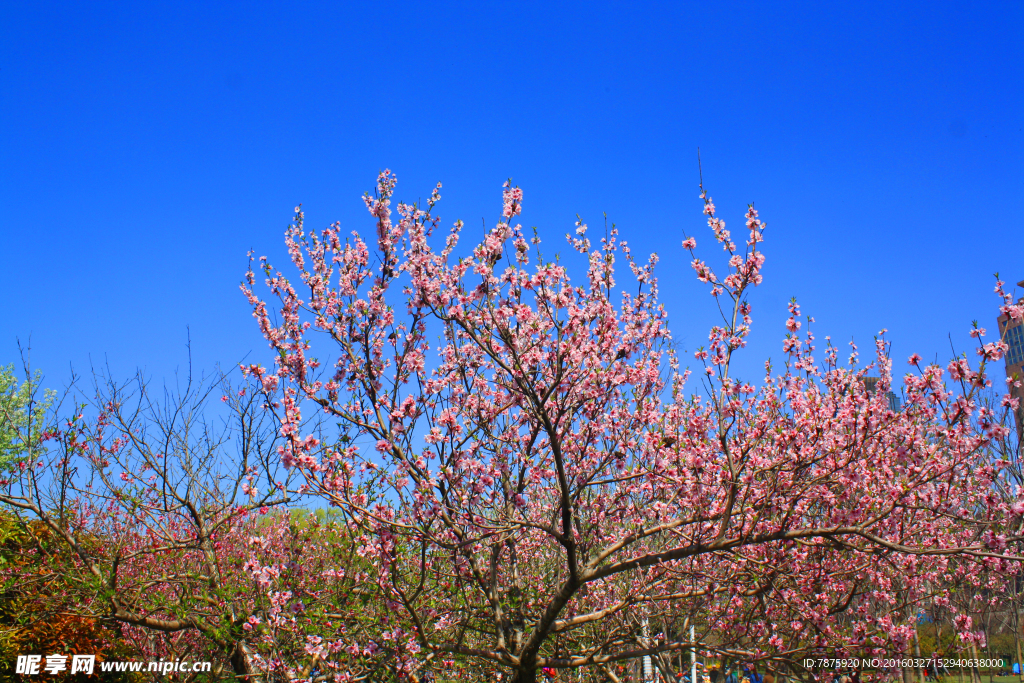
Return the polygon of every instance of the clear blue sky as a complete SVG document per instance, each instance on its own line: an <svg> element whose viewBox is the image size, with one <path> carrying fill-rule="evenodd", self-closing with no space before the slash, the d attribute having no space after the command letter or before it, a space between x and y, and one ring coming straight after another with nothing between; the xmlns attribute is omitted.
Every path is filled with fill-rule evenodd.
<svg viewBox="0 0 1024 683"><path fill-rule="evenodd" d="M157 380L184 364L187 327L197 367L270 358L239 289L249 248L284 262L282 234L295 204L302 202L311 226L373 227L359 198L385 166L397 172L399 198L426 197L437 180L445 183L439 211L446 225L461 217L470 236L498 219L501 183L509 176L525 190L523 224L538 226L549 250L561 249L578 212L594 228L606 211L639 255L656 249L662 258L661 283L676 335L692 351L715 321L704 286L696 283L680 244L684 230L697 236L706 256L715 259L697 196L696 149L701 147L705 181L729 227L739 230L746 203L754 200L767 224L765 283L754 297L755 337L745 360L751 373L768 354L779 357L787 299L796 295L822 335L842 342L854 336L867 351L876 330L888 327L901 373L907 354L948 358L949 336L963 349L972 318L994 329L993 271L1012 283L1024 278L1024 7L1022 3L524 3L57 3L7 1L0 10L0 236L7 284L0 330L0 363L17 361L16 337L32 339L33 360L54 386L105 357L122 376L141 365Z"/></svg>

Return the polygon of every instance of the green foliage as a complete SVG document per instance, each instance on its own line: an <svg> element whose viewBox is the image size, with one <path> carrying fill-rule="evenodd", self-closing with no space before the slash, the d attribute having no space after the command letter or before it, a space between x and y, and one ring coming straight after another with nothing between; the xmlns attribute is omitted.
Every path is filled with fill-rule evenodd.
<svg viewBox="0 0 1024 683"><path fill-rule="evenodd" d="M50 530L39 522L23 522L6 510L0 509L0 680L14 680L13 668L18 655L31 654L96 655L98 661L136 659L139 655L123 642L116 627L74 613L76 605L68 578L73 576L73 562L62 543L56 540ZM65 672L55 677L47 676L48 680L77 683L95 679L82 674ZM126 683L142 681L137 673L115 673L106 675L104 680Z"/></svg>
<svg viewBox="0 0 1024 683"><path fill-rule="evenodd" d="M991 658L997 658L1005 660L1006 664L1006 669L1010 667L1015 658L1014 655L1016 644L1012 632L999 632L989 636L987 650Z"/></svg>
<svg viewBox="0 0 1024 683"><path fill-rule="evenodd" d="M53 402L55 392L48 390L39 398L38 393L41 376L39 372L19 383L13 365L0 366L0 471L8 469L11 465L28 456L31 445L37 443L44 430L44 418Z"/></svg>

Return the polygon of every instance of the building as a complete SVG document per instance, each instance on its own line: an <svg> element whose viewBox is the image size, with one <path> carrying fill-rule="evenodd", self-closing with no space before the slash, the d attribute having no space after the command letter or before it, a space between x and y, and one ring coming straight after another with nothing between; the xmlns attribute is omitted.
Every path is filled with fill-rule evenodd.
<svg viewBox="0 0 1024 683"><path fill-rule="evenodd" d="M1010 320L1007 315L1000 315L997 320L1000 334L1003 341L1010 347L1004 357L1007 377L1018 380L1022 383L1022 387L1011 387L1011 393L1020 400L1016 413L1016 423L1018 436L1024 436L1024 322ZM1024 280L1017 283L1018 287L1024 287ZM1024 305L1024 296L1017 302Z"/></svg>
<svg viewBox="0 0 1024 683"><path fill-rule="evenodd" d="M898 413L901 409L901 401L900 397L890 390L886 392L886 396L890 410ZM877 383L879 382L880 378L876 377L864 377L865 388L868 392L873 394L876 390Z"/></svg>

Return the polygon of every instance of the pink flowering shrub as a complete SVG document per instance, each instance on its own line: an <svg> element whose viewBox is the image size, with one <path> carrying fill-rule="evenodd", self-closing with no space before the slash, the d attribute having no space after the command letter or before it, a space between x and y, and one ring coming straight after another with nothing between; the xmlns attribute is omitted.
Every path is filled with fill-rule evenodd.
<svg viewBox="0 0 1024 683"><path fill-rule="evenodd" d="M17 561L0 563L0 580L8 591L38 586L41 576L57 576L37 611L52 609L75 618L67 623L97 624L116 632L139 658L212 662L214 676L308 678L311 671L336 674L349 681L381 679L398 668L395 648L384 645L377 627L386 619L374 594L364 589L371 564L356 554L350 526L325 515L294 515L281 508L300 499L287 473L282 473L273 446L278 426L269 421L258 396L244 390L226 394L228 427L216 429L203 408L223 382L190 385L155 405L141 380L135 387L108 387L97 416L88 420L76 405L74 416L33 444L32 457L0 483L0 500L9 511L10 523L37 530L53 541L22 544Z"/></svg>

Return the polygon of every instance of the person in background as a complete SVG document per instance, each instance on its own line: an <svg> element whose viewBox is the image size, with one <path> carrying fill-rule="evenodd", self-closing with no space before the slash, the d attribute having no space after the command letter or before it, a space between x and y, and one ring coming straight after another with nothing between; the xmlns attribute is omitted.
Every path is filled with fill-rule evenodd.
<svg viewBox="0 0 1024 683"><path fill-rule="evenodd" d="M720 675L719 669L717 665L711 667L709 673L710 683L718 683Z"/></svg>
<svg viewBox="0 0 1024 683"><path fill-rule="evenodd" d="M730 668L726 670L725 683L739 683L738 678L734 670Z"/></svg>

